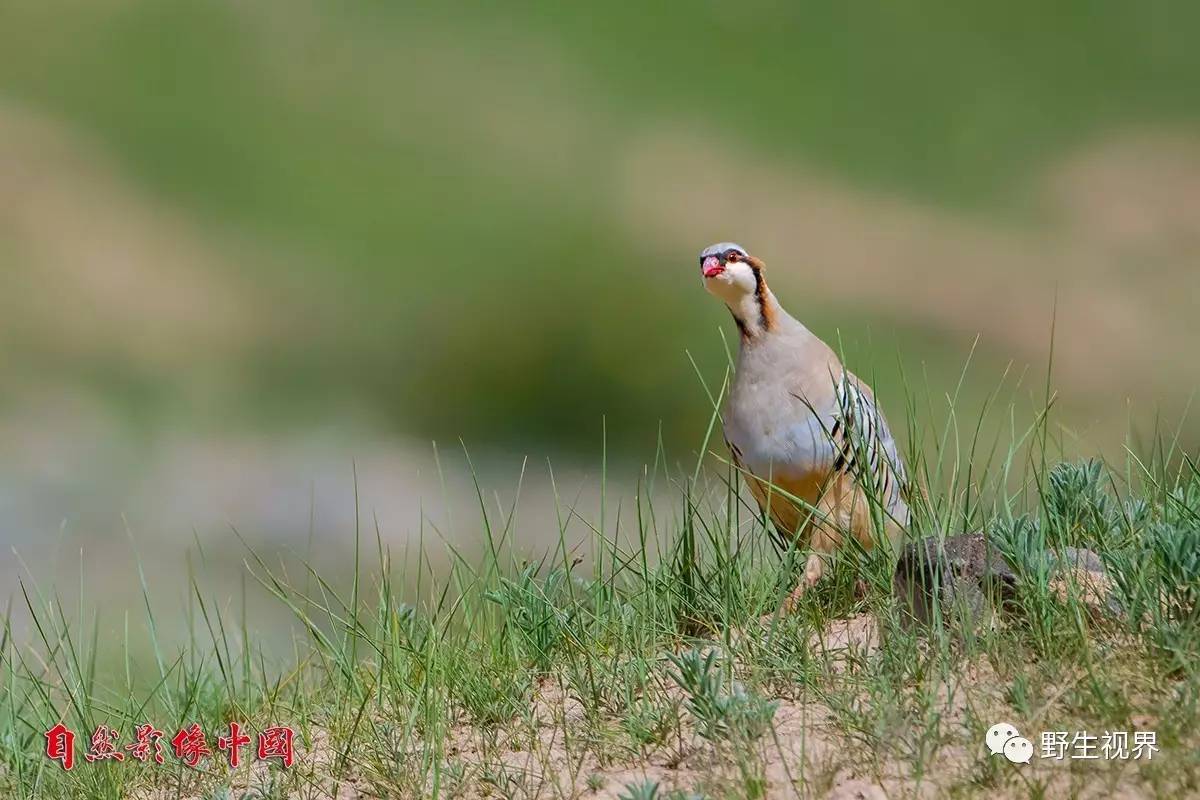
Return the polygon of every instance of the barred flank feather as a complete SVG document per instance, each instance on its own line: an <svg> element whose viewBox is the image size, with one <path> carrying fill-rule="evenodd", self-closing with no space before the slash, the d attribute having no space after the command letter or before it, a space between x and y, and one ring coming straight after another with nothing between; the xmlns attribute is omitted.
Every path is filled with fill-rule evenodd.
<svg viewBox="0 0 1200 800"><path fill-rule="evenodd" d="M846 372L836 386L837 415L830 434L838 455L834 470L846 474L862 485L871 485L880 499L889 503L889 490L899 490L906 481L905 472L883 418L875 402Z"/></svg>

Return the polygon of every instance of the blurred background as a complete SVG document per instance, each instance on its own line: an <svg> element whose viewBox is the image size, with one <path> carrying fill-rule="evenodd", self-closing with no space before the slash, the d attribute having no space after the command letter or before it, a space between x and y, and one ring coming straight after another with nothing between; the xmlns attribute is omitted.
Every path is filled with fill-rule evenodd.
<svg viewBox="0 0 1200 800"><path fill-rule="evenodd" d="M1082 452L1116 453L1165 419L1173 432L1200 377L1200 61L1198 4L1153 2L839 4L736 2L430 4L195 0L9 0L0 5L0 555L0 597L12 596L19 574L60 578L87 563L90 585L117 596L134 584L134 547L169 592L184 566L183 549L199 542L216 562L244 557L230 524L252 541L305 549L315 540L342 557L354 526L356 469L363 524L402 544L436 523L438 536L477 538L479 526L454 511L476 507L461 441L466 443L490 505L511 504L526 455L521 537L551 536L556 495L545 464L552 459L560 497L595 510L604 437L613 495L629 490L657 448L693 460L711 409L697 374L719 386L732 329L726 313L701 288L694 256L707 243L732 238L766 260L771 284L791 312L844 349L852 368L874 380L897 429L903 429L905 382L937 418L974 348L959 407L974 412L997 387L1022 410L1043 400L1052 340L1057 423ZM1200 426L1183 421L1183 442L1200 443Z"/></svg>

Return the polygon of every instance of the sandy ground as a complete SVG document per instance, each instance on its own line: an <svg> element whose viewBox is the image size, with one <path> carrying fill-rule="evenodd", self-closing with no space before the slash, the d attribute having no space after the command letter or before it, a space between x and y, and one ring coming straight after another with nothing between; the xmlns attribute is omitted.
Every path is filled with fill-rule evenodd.
<svg viewBox="0 0 1200 800"><path fill-rule="evenodd" d="M867 752L841 727L836 713L799 686L793 696L779 697L772 730L755 747L767 798L832 798L836 800L882 800L960 796L1025 799L1036 789L1048 797L1113 798L1131 800L1152 795L1163 786L1149 783L1138 762L1059 762L1035 757L1029 765L1014 765L987 754L981 731L974 731L967 712L989 719L989 707L1003 718L1003 687L986 663L975 663L938 692L939 723L957 743L942 746L926 774L917 778L899 746L891 752ZM583 707L552 678L545 678L533 694L531 713L536 721L534 737L463 724L453 729L445 743L446 762L465 766L467 778L461 784L443 783L443 796L477 800L500 797L618 800L629 786L649 780L660 784L661 797L674 788L719 799L723 787L738 787L744 777L729 745L701 739L682 710L682 735L662 745L647 747L640 756L614 761L599 761L583 736ZM835 664L852 665L878 648L876 624L868 614L831 622L827 630L811 635L810 647L827 651ZM352 770L338 782L314 777L304 790L288 795L294 798L356 800L380 797L368 773ZM309 775L323 775L339 754L326 735L318 731L311 747L300 754L298 763ZM480 780L473 766L488 762L494 781L498 763L510 780L503 788ZM234 786L261 785L265 772L259 767L244 772ZM999 767L989 778L981 768L989 758ZM149 800L176 794L149 792L137 798ZM683 705L684 693L675 686L669 689Z"/></svg>

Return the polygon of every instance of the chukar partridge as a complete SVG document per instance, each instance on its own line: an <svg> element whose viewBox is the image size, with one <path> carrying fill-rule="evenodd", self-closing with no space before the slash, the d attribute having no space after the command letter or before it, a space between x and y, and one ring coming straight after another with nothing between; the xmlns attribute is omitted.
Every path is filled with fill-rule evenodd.
<svg viewBox="0 0 1200 800"><path fill-rule="evenodd" d="M894 548L909 518L905 472L895 442L869 388L844 368L832 349L783 309L764 279L764 263L735 243L723 242L704 249L699 256L705 289L726 303L740 332L740 346L734 378L723 417L725 439L734 461L758 503L780 536L810 550L800 582L784 602L782 610L789 611L799 597L820 579L829 556L852 535L867 549L883 544Z"/></svg>

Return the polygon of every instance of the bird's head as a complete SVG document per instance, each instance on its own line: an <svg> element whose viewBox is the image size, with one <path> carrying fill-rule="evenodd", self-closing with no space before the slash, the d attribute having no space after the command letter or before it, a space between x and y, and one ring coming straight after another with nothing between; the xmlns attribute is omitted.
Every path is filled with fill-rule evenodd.
<svg viewBox="0 0 1200 800"><path fill-rule="evenodd" d="M762 282L761 272L764 262L750 255L742 246L729 242L723 242L706 247L699 255L700 267L705 287L709 292L728 302L735 302L743 296L756 294Z"/></svg>

